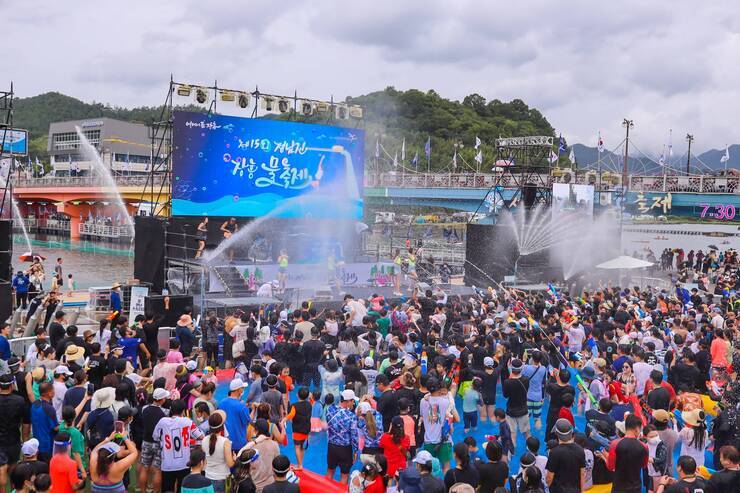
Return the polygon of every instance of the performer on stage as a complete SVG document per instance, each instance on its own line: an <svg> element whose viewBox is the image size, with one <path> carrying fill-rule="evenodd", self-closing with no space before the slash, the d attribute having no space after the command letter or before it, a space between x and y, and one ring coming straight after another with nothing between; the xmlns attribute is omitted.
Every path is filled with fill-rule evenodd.
<svg viewBox="0 0 740 493"><path fill-rule="evenodd" d="M238 225L236 219L233 217L223 223L220 229L223 233L224 239L228 239L232 237L238 230ZM229 262L233 262L234 252L234 247L228 249Z"/></svg>
<svg viewBox="0 0 740 493"><path fill-rule="evenodd" d="M208 217L204 217L202 221L198 225L196 229L196 235L198 242L198 248L195 254L195 259L199 259L204 251L206 245L207 233Z"/></svg>
<svg viewBox="0 0 740 493"><path fill-rule="evenodd" d="M289 258L287 250L282 249L278 258L279 269L278 274L279 288L281 292L285 291L286 278L286 274L289 262Z"/></svg>

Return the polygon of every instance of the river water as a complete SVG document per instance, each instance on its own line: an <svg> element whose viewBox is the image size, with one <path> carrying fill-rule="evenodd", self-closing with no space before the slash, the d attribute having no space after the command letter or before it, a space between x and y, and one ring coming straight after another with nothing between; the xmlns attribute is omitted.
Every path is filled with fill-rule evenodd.
<svg viewBox="0 0 740 493"><path fill-rule="evenodd" d="M83 241L78 241L47 235L30 235L34 254L39 254L46 258L44 265L46 273L45 288L50 285L51 275L58 257L63 258L63 271L66 285L66 276L71 273L78 289L109 286L115 282L124 282L133 278L133 250L128 245ZM13 260L14 272L28 265L21 262L18 257L28 249L22 235L14 235L14 251Z"/></svg>

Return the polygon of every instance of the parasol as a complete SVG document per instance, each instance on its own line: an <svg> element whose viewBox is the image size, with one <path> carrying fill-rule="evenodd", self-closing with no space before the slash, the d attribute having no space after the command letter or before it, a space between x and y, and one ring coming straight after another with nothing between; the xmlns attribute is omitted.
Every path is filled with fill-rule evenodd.
<svg viewBox="0 0 740 493"><path fill-rule="evenodd" d="M595 266L598 268L611 270L616 269L635 269L649 267L654 263L643 260L628 256L620 256L618 257Z"/></svg>
<svg viewBox="0 0 740 493"><path fill-rule="evenodd" d="M33 261L34 258L37 258L43 261L47 259L43 255L37 254L33 254L35 253L28 251L30 252L26 252L19 256L19 260L23 262L29 262Z"/></svg>

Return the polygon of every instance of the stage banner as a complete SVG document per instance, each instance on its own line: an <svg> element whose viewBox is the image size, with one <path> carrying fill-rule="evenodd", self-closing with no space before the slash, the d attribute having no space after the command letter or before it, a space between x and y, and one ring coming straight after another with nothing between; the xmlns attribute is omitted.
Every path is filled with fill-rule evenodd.
<svg viewBox="0 0 740 493"><path fill-rule="evenodd" d="M172 209L173 215L250 217L313 218L359 220L363 215L364 131L359 129L262 119L177 111L174 115Z"/></svg>
<svg viewBox="0 0 740 493"><path fill-rule="evenodd" d="M145 300L149 293L149 288L145 286L131 286L129 320L132 322L137 315L144 315L145 311Z"/></svg>
<svg viewBox="0 0 740 493"><path fill-rule="evenodd" d="M301 288L327 286L338 283L343 287L376 285L374 286L392 286L395 266L392 262L379 262L377 263L348 263L340 265L333 271L328 270L326 264L294 264L289 266L286 273L286 288ZM262 284L277 279L279 266L275 264L255 265L256 264L242 265L234 265L246 280L251 288L256 289ZM210 272L209 292L223 292L225 288L214 271Z"/></svg>

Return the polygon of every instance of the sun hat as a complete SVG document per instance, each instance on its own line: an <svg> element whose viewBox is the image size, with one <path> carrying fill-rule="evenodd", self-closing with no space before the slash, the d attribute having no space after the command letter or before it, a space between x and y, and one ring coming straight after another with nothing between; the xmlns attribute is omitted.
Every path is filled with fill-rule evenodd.
<svg viewBox="0 0 740 493"><path fill-rule="evenodd" d="M671 414L667 411L663 409L657 409L652 411L652 416L654 420L660 422L664 423L669 421L671 417Z"/></svg>
<svg viewBox="0 0 740 493"><path fill-rule="evenodd" d="M186 369L190 371L195 371L197 368L197 362L194 360L188 360L186 364Z"/></svg>
<svg viewBox="0 0 740 493"><path fill-rule="evenodd" d="M85 353L85 349L74 344L70 344L65 350L65 354L67 361L76 361L84 358Z"/></svg>
<svg viewBox="0 0 740 493"><path fill-rule="evenodd" d="M115 390L111 387L106 387L96 390L92 397L92 404L93 408L110 408L115 399Z"/></svg>
<svg viewBox="0 0 740 493"><path fill-rule="evenodd" d="M701 409L698 408L690 411L682 411L681 414L682 420L687 424L693 427L700 426L701 423L705 422L706 416L705 412Z"/></svg>
<svg viewBox="0 0 740 493"><path fill-rule="evenodd" d="M32 376L33 380L40 381L46 378L46 371L44 367L36 367L32 372Z"/></svg>
<svg viewBox="0 0 740 493"><path fill-rule="evenodd" d="M593 367L589 366L584 366L580 371L582 377L589 380L593 380L595 377L595 371Z"/></svg>

